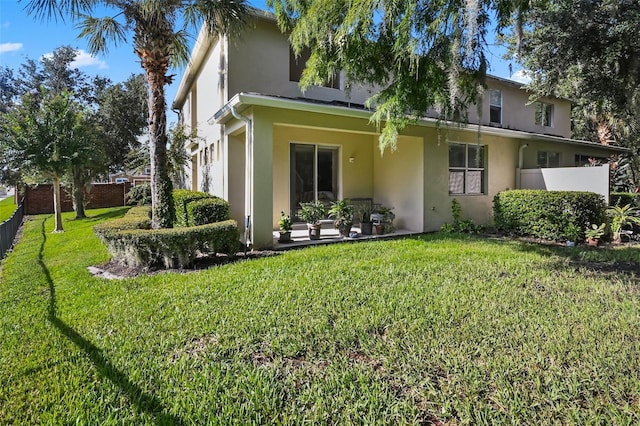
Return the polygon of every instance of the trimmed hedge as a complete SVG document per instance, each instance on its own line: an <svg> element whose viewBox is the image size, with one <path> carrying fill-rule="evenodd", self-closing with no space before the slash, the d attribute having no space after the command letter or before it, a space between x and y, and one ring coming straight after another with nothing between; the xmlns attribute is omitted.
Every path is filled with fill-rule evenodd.
<svg viewBox="0 0 640 426"><path fill-rule="evenodd" d="M142 206L151 204L151 187L149 183L144 183L131 187L130 191L126 195L127 205L136 206Z"/></svg>
<svg viewBox="0 0 640 426"><path fill-rule="evenodd" d="M230 219L229 203L222 199L215 197L210 198L205 198L190 202L187 205L188 226L195 226L218 222Z"/></svg>
<svg viewBox="0 0 640 426"><path fill-rule="evenodd" d="M640 207L640 194L636 193L612 192L610 195L609 205L613 206L617 206L622 207L626 205L630 205Z"/></svg>
<svg viewBox="0 0 640 426"><path fill-rule="evenodd" d="M121 218L116 219L94 226L94 232L101 238L112 235L124 230L145 229L151 229L151 207L145 206L133 207Z"/></svg>
<svg viewBox="0 0 640 426"><path fill-rule="evenodd" d="M132 209L122 218L94 226L94 231L105 245L112 256L118 262L131 267L144 267L163 266L167 268L183 268L191 266L198 253L224 253L232 256L237 252L239 244L239 234L236 222L231 220L191 227L159 229L151 229L150 210L147 206Z"/></svg>
<svg viewBox="0 0 640 426"><path fill-rule="evenodd" d="M217 213L213 216L217 219L206 223L212 223L218 221L229 219L229 206L228 202L218 197L212 195L208 193L181 189L179 190L174 190L173 194L175 209L175 221L174 226L179 227L191 226L197 223L190 219L189 205L194 202L205 199L212 200L217 200L218 203L222 203L226 205L226 215ZM201 222L207 214L199 214L199 220L198 224L205 224ZM221 208L217 207L215 212L219 212Z"/></svg>
<svg viewBox="0 0 640 426"><path fill-rule="evenodd" d="M511 190L498 193L494 198L494 220L496 228L501 231L514 235L529 236L552 240L562 240L567 238L565 231L570 223L577 225L583 232L591 224L600 224L606 221L605 211L606 204L603 196L589 192L564 191L526 190Z"/></svg>

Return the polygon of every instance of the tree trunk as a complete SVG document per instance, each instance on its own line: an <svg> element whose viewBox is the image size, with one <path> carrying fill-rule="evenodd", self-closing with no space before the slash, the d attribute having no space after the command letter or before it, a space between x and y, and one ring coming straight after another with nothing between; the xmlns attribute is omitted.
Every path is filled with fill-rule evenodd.
<svg viewBox="0 0 640 426"><path fill-rule="evenodd" d="M72 171L73 183L72 181L73 193L73 197L72 195L74 209L76 213L76 219L85 218L86 216L84 206L84 180L82 175L83 171L80 167L73 167Z"/></svg>
<svg viewBox="0 0 640 426"><path fill-rule="evenodd" d="M60 181L57 176L53 176L54 201L55 226L54 232L64 232L62 221L61 210L61 198Z"/></svg>
<svg viewBox="0 0 640 426"><path fill-rule="evenodd" d="M173 37L173 28L164 11L155 9L147 10L136 2L136 6L132 6L130 12L136 23L134 29L134 49L141 61L141 65L144 70L149 87L149 96L148 100L151 171L152 228L169 228L173 226L174 208L172 197L172 183L168 175L166 121L165 85L172 80L167 75L173 50L171 41Z"/></svg>
<svg viewBox="0 0 640 426"><path fill-rule="evenodd" d="M166 109L164 85L165 79L164 74L153 73L147 69L147 77L150 89L149 98L149 107L150 115L149 119L150 137L151 179L152 209L152 228L171 228L173 225L174 209L172 195L172 183L168 176L167 158Z"/></svg>

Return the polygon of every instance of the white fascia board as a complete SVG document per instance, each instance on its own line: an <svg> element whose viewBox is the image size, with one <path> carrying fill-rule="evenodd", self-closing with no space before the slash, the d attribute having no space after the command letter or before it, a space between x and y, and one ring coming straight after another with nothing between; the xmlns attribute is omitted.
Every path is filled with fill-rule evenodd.
<svg viewBox="0 0 640 426"><path fill-rule="evenodd" d="M341 116L346 117L365 119L369 120L373 111L351 108L342 106L311 102L303 100L283 98L265 95L245 93L239 93L234 96L225 106L208 119L208 124L223 124L232 119L231 108L235 107L236 111L240 112L249 106L261 106ZM515 130L472 124L461 125L446 123L433 118L424 117L412 125L434 128L441 127L449 129L477 133L479 129L483 135L492 135L524 140L534 140L585 146L619 152L629 152L628 148L616 146L597 144L592 142L565 138L557 136L525 132Z"/></svg>
<svg viewBox="0 0 640 426"><path fill-rule="evenodd" d="M208 34L205 23L200 27L200 30L191 53L189 57L189 61L184 72L177 91L171 106L172 109L181 109L194 83L211 51L211 47L219 40L219 36L215 35L212 36Z"/></svg>

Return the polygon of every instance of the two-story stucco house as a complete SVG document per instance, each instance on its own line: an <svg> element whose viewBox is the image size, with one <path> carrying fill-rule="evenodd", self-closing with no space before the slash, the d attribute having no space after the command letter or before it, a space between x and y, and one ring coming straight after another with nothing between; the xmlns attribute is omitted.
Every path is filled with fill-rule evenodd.
<svg viewBox="0 0 640 426"><path fill-rule="evenodd" d="M451 218L451 202L454 197L461 203L464 215L479 223L491 222L493 196L503 190L522 187L522 173L528 169L575 167L592 157L605 158L622 149L570 139L570 101L562 99L545 99L533 105L519 83L490 77L480 120L472 115L468 126L437 126L434 119L426 118L404 130L398 139L398 150L380 155L377 128L368 122L372 112L361 107L374 91L370 87L352 87L348 98L341 78L302 93L298 85L304 61L296 61L286 36L280 32L273 16L265 12L254 12L253 25L240 39L230 40L225 37L207 37L201 32L173 103L183 123L198 129L199 141L186 147L193 156L189 172L193 190L208 191L229 200L232 216L247 233L254 247L271 247L280 211L295 212L300 202L317 199L330 201L345 198L371 198L377 203L394 207L396 227L415 232L434 231ZM585 190L596 184L589 179L577 178ZM606 170L600 186L608 186Z"/></svg>

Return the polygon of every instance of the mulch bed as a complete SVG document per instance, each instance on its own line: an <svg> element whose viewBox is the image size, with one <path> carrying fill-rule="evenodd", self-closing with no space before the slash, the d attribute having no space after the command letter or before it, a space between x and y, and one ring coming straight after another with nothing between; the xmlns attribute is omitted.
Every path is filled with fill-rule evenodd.
<svg viewBox="0 0 640 426"><path fill-rule="evenodd" d="M243 261L279 255L280 252L268 250L254 250L246 253L240 251L234 256L229 256L221 254L202 256L196 258L191 268L175 269L165 269L161 267L145 268L140 267L138 268L127 266L113 260L103 264L87 268L93 276L109 279L121 279L135 277L142 275L150 275L162 273L186 273L199 271L222 265Z"/></svg>

